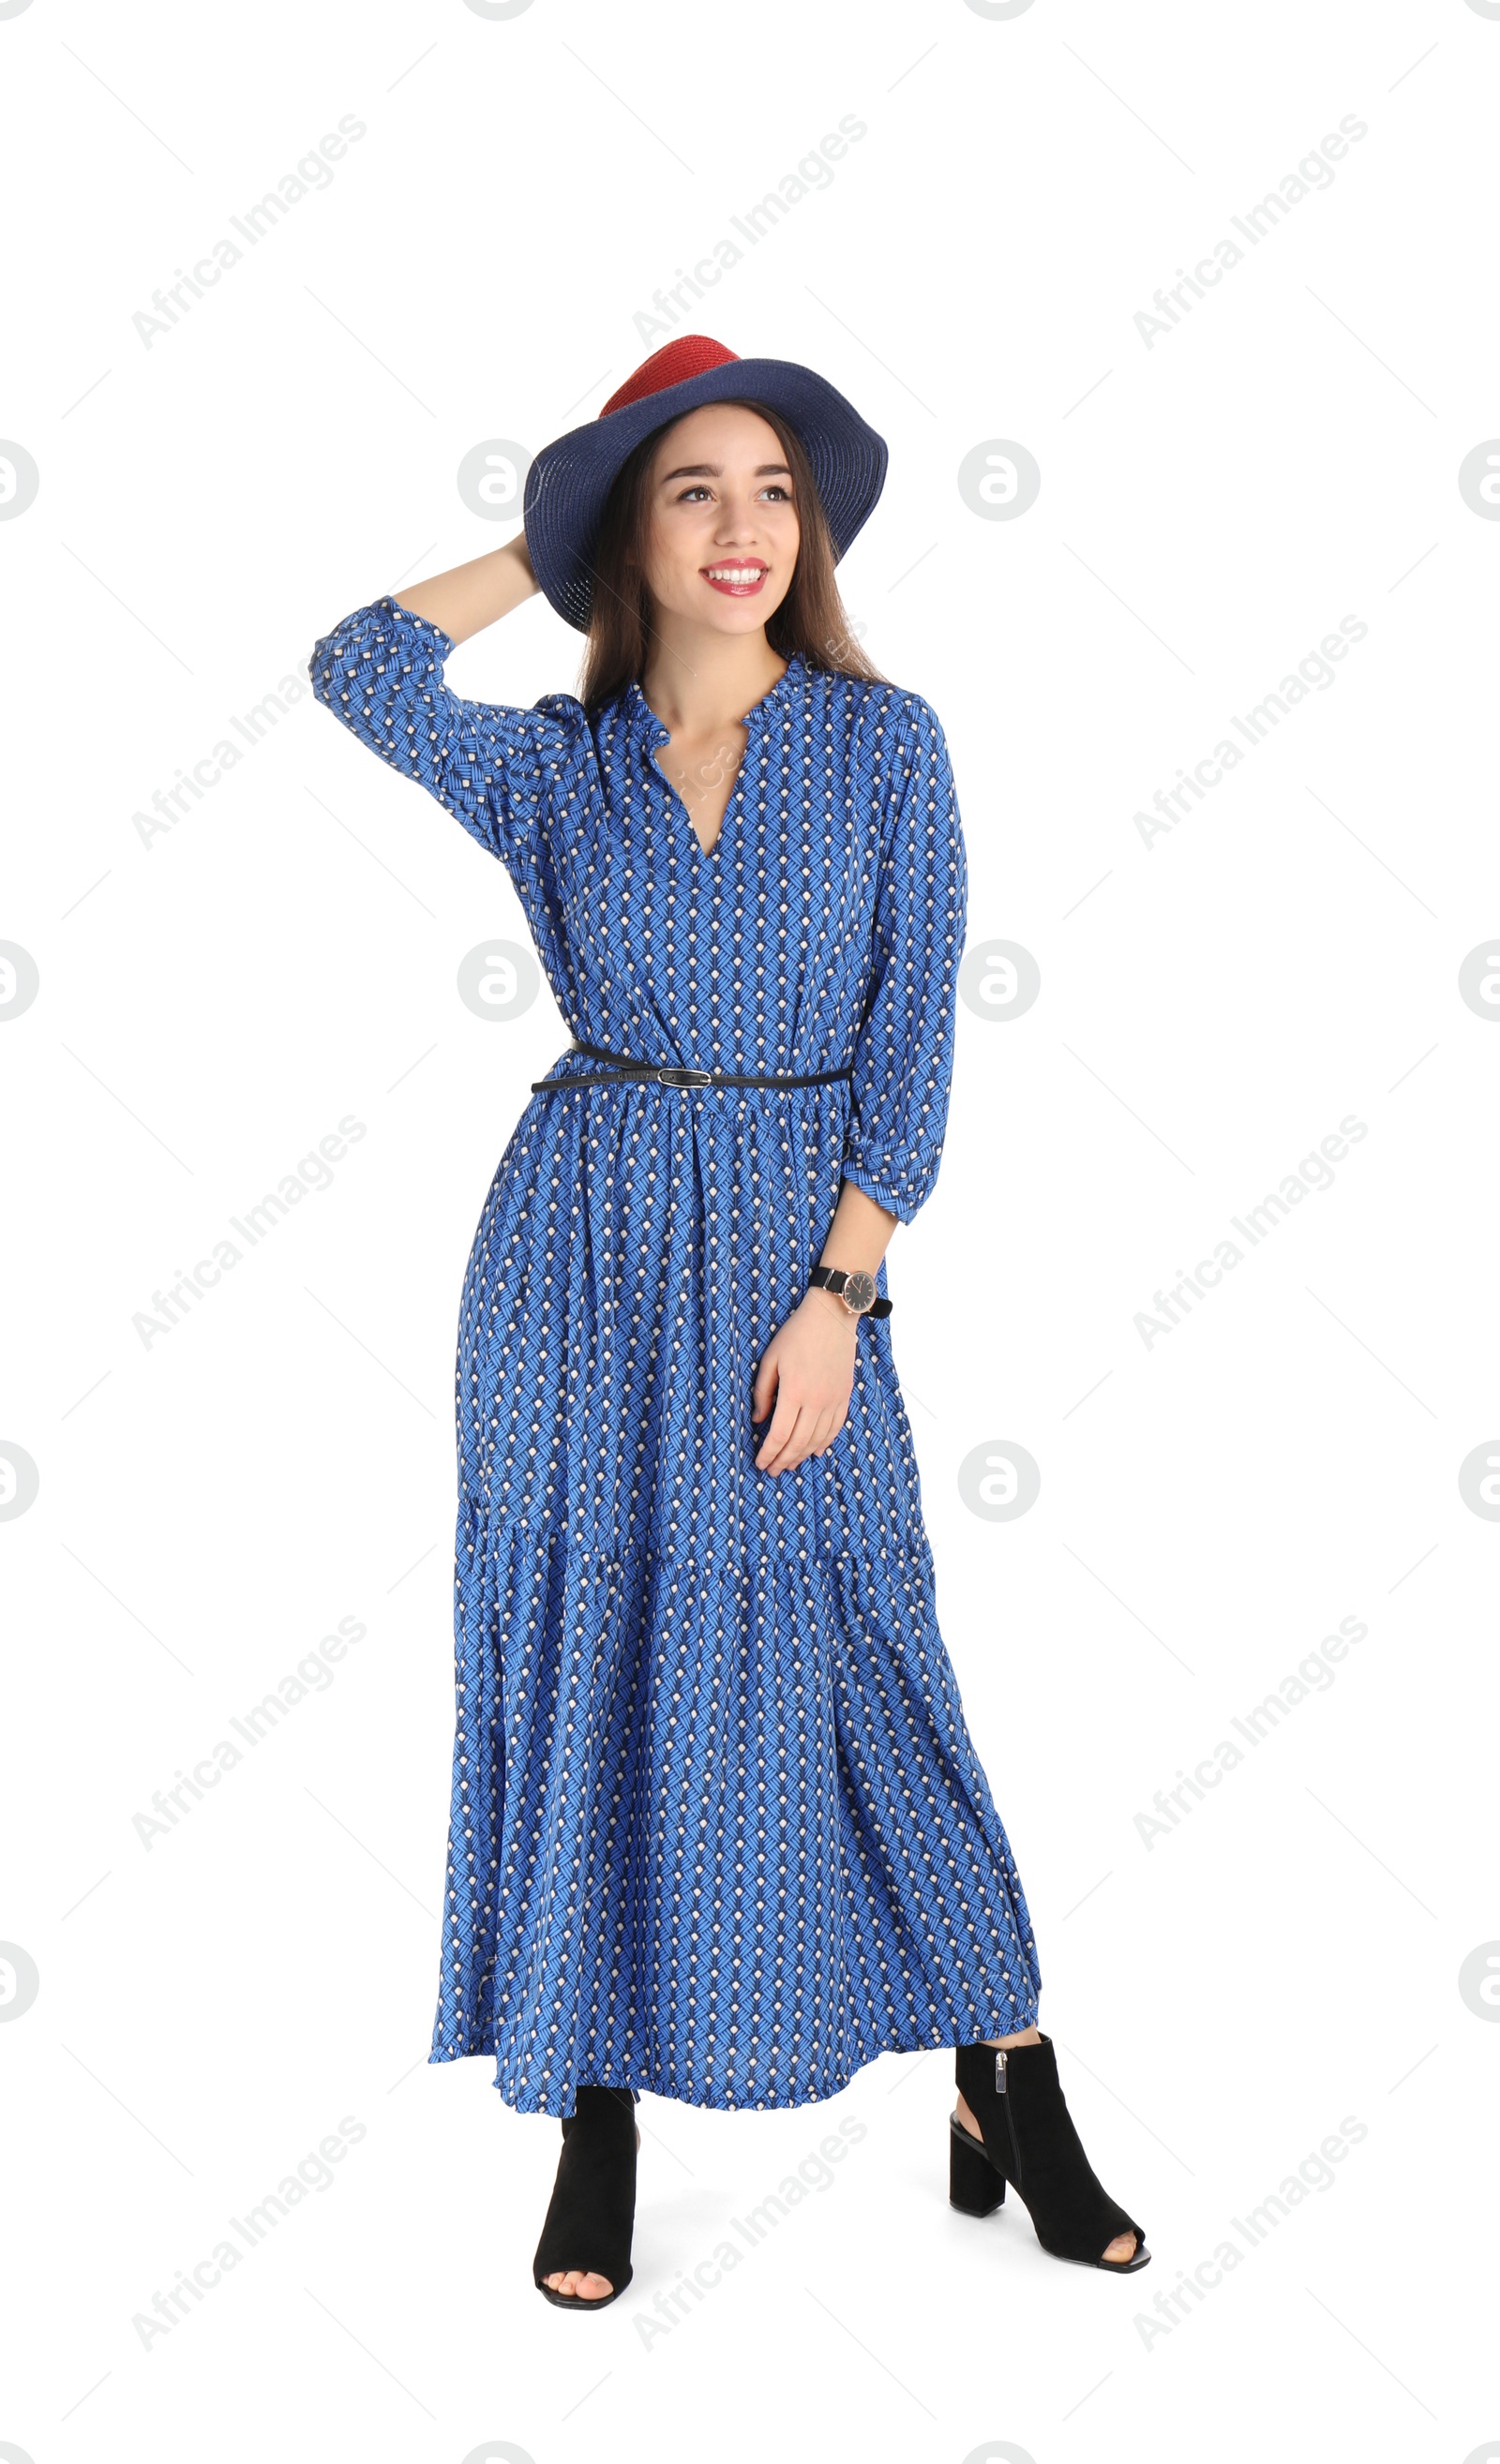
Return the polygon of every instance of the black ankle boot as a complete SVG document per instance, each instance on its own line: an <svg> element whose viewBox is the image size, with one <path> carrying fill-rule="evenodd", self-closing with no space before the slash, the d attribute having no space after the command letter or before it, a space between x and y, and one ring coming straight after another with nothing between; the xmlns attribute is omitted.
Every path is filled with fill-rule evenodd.
<svg viewBox="0 0 1500 2464"><path fill-rule="evenodd" d="M983 2133L979 2140L953 2115L950 2122L950 2203L968 2214L986 2216L1003 2203L1007 2179L1026 2206L1040 2244L1052 2255L1119 2273L1136 2272L1150 2261L1142 2228L1109 2196L1094 2174L1070 2115L1058 2077L1054 2042L1043 2034L1038 2043L998 2048L980 2043L956 2048L956 2085ZM1134 2232L1137 2247L1129 2260L1107 2260L1101 2255L1113 2238Z"/></svg>
<svg viewBox="0 0 1500 2464"><path fill-rule="evenodd" d="M639 2135L634 2117L634 2091L583 2083L576 2090L576 2113L562 2120L562 2145L553 2192L533 2263L534 2282L549 2302L565 2309L593 2311L607 2305L625 2290L633 2273L630 2259ZM607 2277L612 2289L607 2296L590 2299L560 2292L542 2281L547 2276L575 2270Z"/></svg>

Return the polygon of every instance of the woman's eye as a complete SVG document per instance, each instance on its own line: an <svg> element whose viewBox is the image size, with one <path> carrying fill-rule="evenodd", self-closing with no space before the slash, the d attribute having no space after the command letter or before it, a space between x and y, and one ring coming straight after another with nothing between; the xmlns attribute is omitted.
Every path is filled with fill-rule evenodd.
<svg viewBox="0 0 1500 2464"><path fill-rule="evenodd" d="M712 492L708 483L693 483L678 494L677 503L687 503L711 497ZM783 483L768 483L761 495L791 502L791 491Z"/></svg>

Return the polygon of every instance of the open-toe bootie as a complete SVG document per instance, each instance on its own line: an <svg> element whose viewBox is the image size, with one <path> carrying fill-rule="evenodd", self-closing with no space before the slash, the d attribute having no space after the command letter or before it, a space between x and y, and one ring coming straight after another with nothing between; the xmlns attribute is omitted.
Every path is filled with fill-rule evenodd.
<svg viewBox="0 0 1500 2464"><path fill-rule="evenodd" d="M990 2214L1004 2201L1007 2180L1026 2207L1039 2242L1052 2255L1116 2273L1136 2272L1150 2262L1142 2227L1106 2192L1092 2169L1067 2107L1058 2075L1054 2041L1043 2034L1038 2043L1001 2048L980 2043L956 2048L956 2085L983 2134L979 2139L953 2115L950 2121L950 2203L975 2217ZM1102 2255L1114 2238L1134 2233L1137 2245L1130 2259L1107 2259Z"/></svg>
<svg viewBox="0 0 1500 2464"><path fill-rule="evenodd" d="M617 2299L629 2283L639 2139L632 2090L583 2083L576 2090L575 2112L562 2120L562 2145L555 2184L533 2264L534 2283L549 2302L568 2310L598 2310ZM597 2275L607 2279L612 2290L597 2299L565 2294L545 2283L547 2276L573 2271Z"/></svg>

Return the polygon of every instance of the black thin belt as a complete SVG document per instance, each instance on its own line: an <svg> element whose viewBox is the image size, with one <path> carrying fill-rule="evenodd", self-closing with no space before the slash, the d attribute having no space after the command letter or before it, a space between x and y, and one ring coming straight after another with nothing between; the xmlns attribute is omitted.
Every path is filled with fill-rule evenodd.
<svg viewBox="0 0 1500 2464"><path fill-rule="evenodd" d="M532 1084L531 1092L611 1084L651 1084L682 1089L717 1088L751 1088L792 1089L831 1084L851 1078L852 1066L836 1070L800 1075L758 1075L714 1072L637 1061L588 1045L575 1038L570 1049L591 1059L619 1065L612 1072L551 1078Z"/></svg>

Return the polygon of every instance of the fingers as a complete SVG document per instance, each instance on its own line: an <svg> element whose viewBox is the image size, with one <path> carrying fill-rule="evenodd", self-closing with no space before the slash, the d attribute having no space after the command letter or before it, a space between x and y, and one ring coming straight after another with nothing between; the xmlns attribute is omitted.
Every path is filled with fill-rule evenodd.
<svg viewBox="0 0 1500 2464"><path fill-rule="evenodd" d="M781 1468L783 1456L791 1444L801 1414L783 1387L779 1392L776 1409L760 1452L756 1458L757 1467L761 1469Z"/></svg>
<svg viewBox="0 0 1500 2464"><path fill-rule="evenodd" d="M849 1397L847 1390L830 1399L826 1378L810 1382L804 1368L789 1354L784 1365L780 1335L766 1350L755 1377L751 1400L752 1422L762 1431L755 1459L756 1468L776 1474L797 1468L809 1455L824 1453L835 1441L847 1419Z"/></svg>
<svg viewBox="0 0 1500 2464"><path fill-rule="evenodd" d="M795 1468L810 1456L825 1453L842 1428L845 1415L828 1407L818 1409L806 1404L795 1409L787 1402L780 1402L756 1463L758 1468L776 1474Z"/></svg>
<svg viewBox="0 0 1500 2464"><path fill-rule="evenodd" d="M827 1452L842 1423L842 1416L835 1413L831 1407L820 1413L808 1453L820 1456Z"/></svg>
<svg viewBox="0 0 1500 2464"><path fill-rule="evenodd" d="M752 1398L752 1418L758 1424L767 1419L778 1383L775 1345L769 1347L761 1363L754 1384Z"/></svg>

